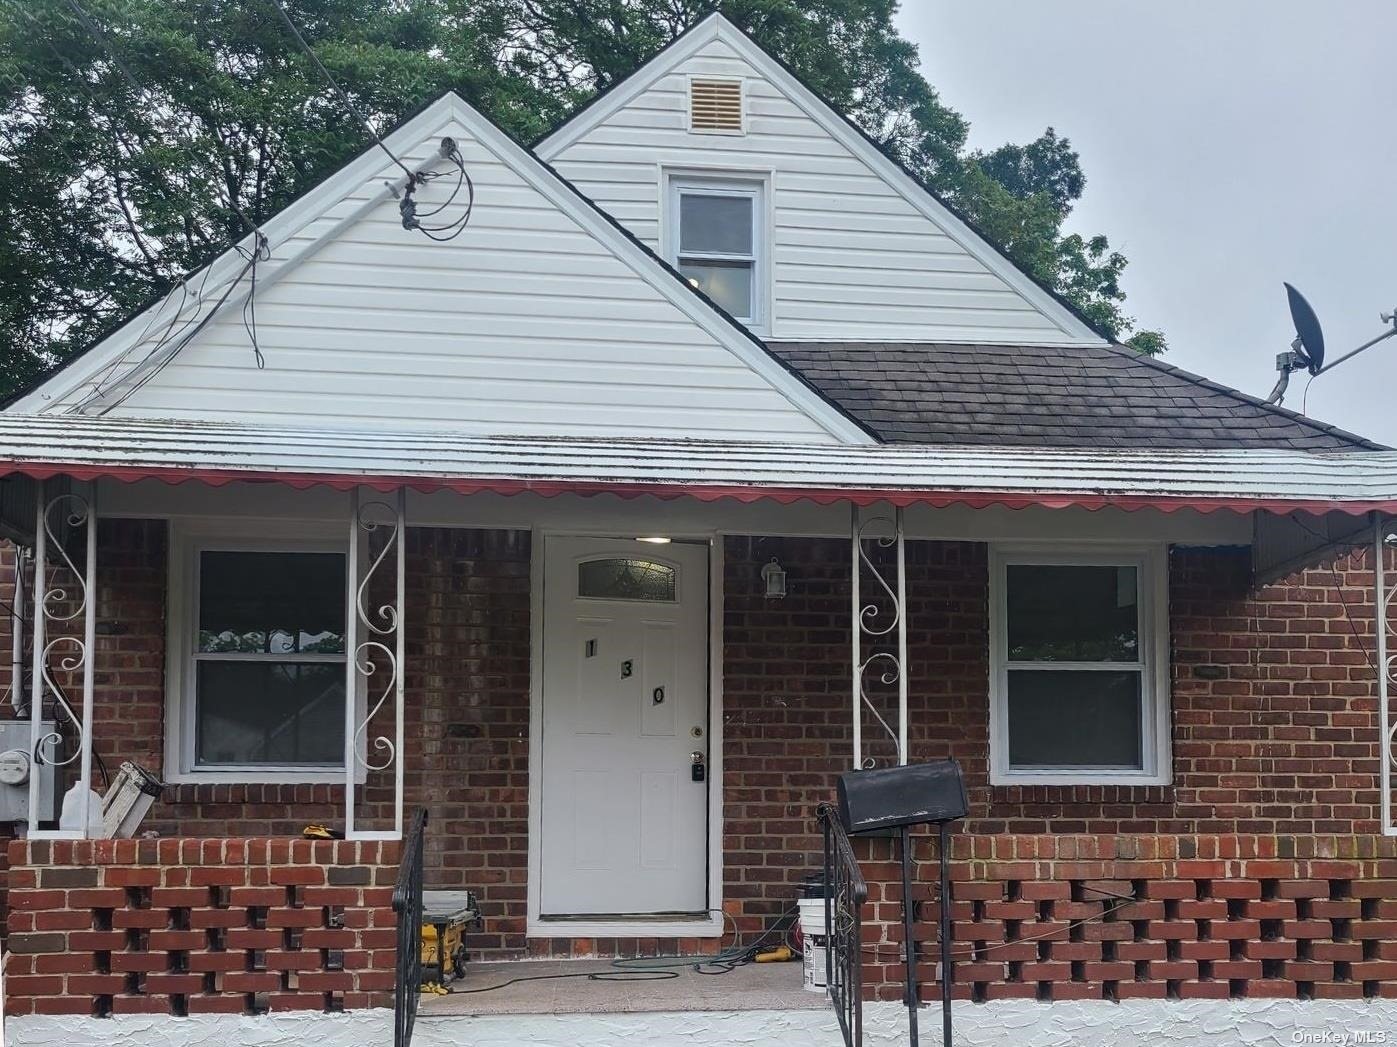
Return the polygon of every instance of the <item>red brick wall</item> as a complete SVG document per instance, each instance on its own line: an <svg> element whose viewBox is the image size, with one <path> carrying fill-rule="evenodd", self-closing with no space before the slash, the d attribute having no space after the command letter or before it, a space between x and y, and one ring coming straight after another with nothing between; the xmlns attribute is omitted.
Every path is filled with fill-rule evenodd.
<svg viewBox="0 0 1397 1047"><path fill-rule="evenodd" d="M11 842L9 850L10 904L6 1007L8 1014L244 1013L389 1005L393 985L396 935L391 902L399 852L398 843L246 839Z"/></svg>
<svg viewBox="0 0 1397 1047"><path fill-rule="evenodd" d="M1181 550L1171 556L1175 786L1169 787L993 787L987 783L986 547L982 544L913 542L908 545L913 759L954 755L965 765L974 815L962 831L982 835L1257 833L1282 835L1373 833L1377 829L1373 676L1332 583L1341 581L1358 636L1371 636L1370 572L1346 562L1337 573L1319 569L1251 594L1245 550ZM522 930L526 874L529 592L529 538L523 532L411 529L408 542L408 800L433 809L427 853L429 885L477 889L488 921L472 947L515 954L528 947ZM743 930L756 929L789 906L796 883L820 864L811 811L849 760L849 554L846 540L729 538L725 547L725 898ZM162 759L165 527L159 522L107 521L101 527L102 586L97 747L110 767L131 756L158 770ZM296 834L308 820L341 821L339 790L328 786L180 786L152 811L146 825L165 834L230 835ZM790 594L782 601L764 598L759 571L775 555L789 571ZM536 950L636 951L654 942L535 943ZM388 794L375 778L361 798L361 818L381 817ZM886 758L889 748L870 726L865 733L872 751Z"/></svg>

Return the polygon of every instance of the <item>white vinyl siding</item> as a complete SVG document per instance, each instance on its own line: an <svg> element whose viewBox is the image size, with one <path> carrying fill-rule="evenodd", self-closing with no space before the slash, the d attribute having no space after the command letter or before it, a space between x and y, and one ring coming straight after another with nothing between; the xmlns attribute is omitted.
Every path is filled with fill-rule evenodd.
<svg viewBox="0 0 1397 1047"><path fill-rule="evenodd" d="M577 139L559 148L545 141L539 154L642 240L660 247L664 166L675 166L727 178L762 172L771 176L773 309L766 333L777 340L926 340L1013 343L1101 343L1082 323L1052 317L992 268L964 246L814 119L718 35ZM689 130L689 80L708 76L742 79L746 111L745 134L725 137L696 134Z"/></svg>
<svg viewBox="0 0 1397 1047"><path fill-rule="evenodd" d="M464 125L449 123L432 131L405 158L410 166L432 156L443 133L456 137L477 190L473 217L462 236L441 244L402 229L396 200L385 200L275 280L278 263L318 237L381 189L382 179L370 179L279 247L260 273L255 321L266 369L256 368L240 308L226 309L157 376L113 413L129 416L286 422L317 426L449 429L489 435L610 436L835 442L831 432L714 334L715 330L759 358L765 354L715 314L708 329L675 304L689 293L677 287L660 292L672 276L627 259L515 169L516 161L475 139ZM429 185L418 203L429 208L446 193ZM557 191L568 204L574 199L561 185Z"/></svg>

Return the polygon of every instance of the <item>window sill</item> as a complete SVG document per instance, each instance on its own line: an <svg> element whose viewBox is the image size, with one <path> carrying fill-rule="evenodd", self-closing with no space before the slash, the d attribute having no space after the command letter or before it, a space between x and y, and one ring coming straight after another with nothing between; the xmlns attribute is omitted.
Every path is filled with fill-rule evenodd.
<svg viewBox="0 0 1397 1047"><path fill-rule="evenodd" d="M991 772L990 787L997 788L1021 786L1044 787L1110 786L1131 787L1168 786L1172 784L1172 776L1168 774L1125 773L1103 774L1078 774L1043 772L1005 773Z"/></svg>
<svg viewBox="0 0 1397 1047"><path fill-rule="evenodd" d="M246 771L182 771L168 774L163 781L170 785L209 786L214 785L344 785L345 773L343 769L318 771L265 770L250 769ZM365 783L365 774L360 769L355 775L356 786Z"/></svg>

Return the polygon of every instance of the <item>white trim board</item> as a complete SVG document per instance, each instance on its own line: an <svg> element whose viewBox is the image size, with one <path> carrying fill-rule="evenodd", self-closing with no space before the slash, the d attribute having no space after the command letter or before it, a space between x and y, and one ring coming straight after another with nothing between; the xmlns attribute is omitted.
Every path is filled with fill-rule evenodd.
<svg viewBox="0 0 1397 1047"><path fill-rule="evenodd" d="M746 330L688 287L671 269L544 164L458 96L449 92L389 135L384 144L409 165L431 163L442 134L462 128L471 139L578 226L684 316L837 442L851 446L877 443L869 433L777 360ZM257 278L259 293L335 239L339 232L388 198L380 182L397 174L397 168L378 151L370 149L263 225L273 255ZM161 308L158 302L6 409L11 413L43 413L71 407L83 389L107 368L123 362L123 354L139 344ZM217 300L222 283L241 269L243 258L232 247L209 266L207 299ZM288 255L277 254L294 238L312 231L316 222L324 225L312 239L296 244ZM229 308L237 305L241 296L232 297Z"/></svg>
<svg viewBox="0 0 1397 1047"><path fill-rule="evenodd" d="M828 134L977 261L1002 280L1067 336L1062 345L1105 346L1106 340L923 187L899 165L882 153L841 114L833 109L720 13L715 12L685 33L629 77L534 145L535 153L552 164L563 152L715 40L721 40L783 93Z"/></svg>

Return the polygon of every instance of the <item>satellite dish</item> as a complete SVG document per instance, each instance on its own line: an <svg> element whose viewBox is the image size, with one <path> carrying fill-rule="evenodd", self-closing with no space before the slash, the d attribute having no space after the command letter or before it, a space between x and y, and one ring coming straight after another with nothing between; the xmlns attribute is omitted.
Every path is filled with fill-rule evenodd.
<svg viewBox="0 0 1397 1047"><path fill-rule="evenodd" d="M1291 283L1285 282L1284 286L1288 296L1290 312L1297 336L1293 347L1301 357L1298 361L1312 376L1317 375L1324 365L1325 346L1321 325L1314 310L1302 294Z"/></svg>

